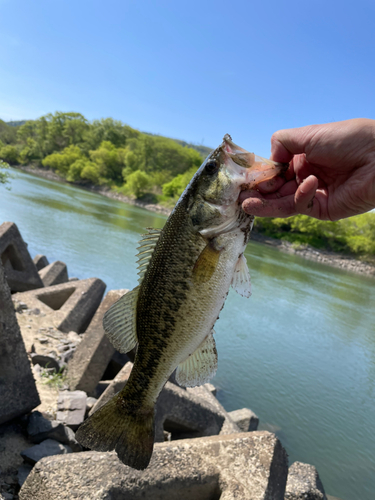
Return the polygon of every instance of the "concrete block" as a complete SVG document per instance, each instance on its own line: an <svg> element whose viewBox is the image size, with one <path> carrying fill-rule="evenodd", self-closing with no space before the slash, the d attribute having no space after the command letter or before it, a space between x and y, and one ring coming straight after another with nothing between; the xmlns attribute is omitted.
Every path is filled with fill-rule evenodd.
<svg viewBox="0 0 375 500"><path fill-rule="evenodd" d="M102 303L101 303L74 354L72 358L68 363L68 382L71 390L82 390L89 394L94 395L96 386L101 379L115 351L114 348L105 334L102 323L105 312L122 296L128 291L126 290L111 290L107 294Z"/></svg>
<svg viewBox="0 0 375 500"><path fill-rule="evenodd" d="M192 437L214 435L218 434L224 430L225 434L240 432L238 427L233 423L215 397L205 388L186 389L179 387L171 382L167 382L158 399L156 406L155 431L155 440L159 442L164 441L164 431L171 433L171 440ZM92 414L123 388L127 381L132 368L132 363L128 362L104 392L90 412Z"/></svg>
<svg viewBox="0 0 375 500"><path fill-rule="evenodd" d="M19 494L19 500L79 500L83 499L98 500L111 499L178 500L230 500L234 499L249 500L283 500L287 475L287 455L275 435L264 431L247 434L238 434L226 436L214 436L188 440L157 443L151 463L145 471L137 471L121 463L115 453L86 452L75 454L45 458L38 462L24 484Z"/></svg>
<svg viewBox="0 0 375 500"><path fill-rule="evenodd" d="M288 474L285 496L285 500L327 500L327 498L316 468L312 465L299 462L295 462L290 466Z"/></svg>
<svg viewBox="0 0 375 500"><path fill-rule="evenodd" d="M0 263L0 378L0 424L9 420L27 413L40 404L40 401L24 344L17 321L11 296L10 290L6 281L2 265Z"/></svg>
<svg viewBox="0 0 375 500"><path fill-rule="evenodd" d="M33 465L41 459L52 455L56 455L70 453L72 452L71 448L56 441L51 439L47 439L41 443L25 450L20 454L26 463Z"/></svg>
<svg viewBox="0 0 375 500"><path fill-rule="evenodd" d="M60 330L67 333L71 331L82 333L87 327L98 307L101 301L106 286L104 282L97 278L88 279L65 283L37 290L14 294L12 297L15 303L25 303L29 309L39 309L43 315L43 322Z"/></svg>
<svg viewBox="0 0 375 500"><path fill-rule="evenodd" d="M66 264L60 261L56 261L42 268L39 272L39 275L42 281L44 286L47 287L64 283L68 282L68 275L67 268Z"/></svg>
<svg viewBox="0 0 375 500"><path fill-rule="evenodd" d="M248 432L257 430L259 422L259 419L256 414L247 408L241 409L229 412L229 414L233 421L235 422L242 432Z"/></svg>
<svg viewBox="0 0 375 500"><path fill-rule="evenodd" d="M75 430L76 430L84 420L86 411L86 404L87 396L85 392L76 390L78 391L60 391L57 403L57 408L56 421L61 422Z"/></svg>
<svg viewBox="0 0 375 500"><path fill-rule="evenodd" d="M39 271L50 264L46 256L41 254L39 254L34 257L33 261L38 271Z"/></svg>
<svg viewBox="0 0 375 500"><path fill-rule="evenodd" d="M36 411L30 415L27 428L27 432L30 440L34 443L38 444L47 439L52 439L64 444L69 445L73 451L81 451L82 447L75 438L75 433L71 428L58 421L46 419L40 412Z"/></svg>
<svg viewBox="0 0 375 500"><path fill-rule="evenodd" d="M4 222L0 227L0 261L4 267L6 279L12 292L21 292L40 288L44 286L37 269L29 254L27 247L16 225L11 222Z"/></svg>

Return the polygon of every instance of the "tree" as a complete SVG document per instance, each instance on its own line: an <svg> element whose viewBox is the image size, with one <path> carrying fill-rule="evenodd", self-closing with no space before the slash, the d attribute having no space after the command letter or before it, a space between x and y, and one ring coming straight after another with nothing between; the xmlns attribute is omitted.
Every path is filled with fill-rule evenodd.
<svg viewBox="0 0 375 500"><path fill-rule="evenodd" d="M9 168L9 165L1 160L0 161L0 184L5 184L9 183L9 176L8 172L4 172L5 169Z"/></svg>
<svg viewBox="0 0 375 500"><path fill-rule="evenodd" d="M3 146L0 150L0 159L1 159L10 164L17 164L18 162L18 152L15 146L9 145L5 145L7 146Z"/></svg>
<svg viewBox="0 0 375 500"><path fill-rule="evenodd" d="M126 191L130 194L135 195L136 198L139 198L145 191L149 185L149 179L146 173L138 170L129 175L127 178L126 186Z"/></svg>

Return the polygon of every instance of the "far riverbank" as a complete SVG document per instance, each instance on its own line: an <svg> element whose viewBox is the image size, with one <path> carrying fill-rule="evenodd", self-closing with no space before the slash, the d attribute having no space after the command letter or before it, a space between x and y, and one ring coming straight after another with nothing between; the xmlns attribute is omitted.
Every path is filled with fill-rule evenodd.
<svg viewBox="0 0 375 500"><path fill-rule="evenodd" d="M314 248L307 245L301 246L297 246L285 241L266 236L253 230L251 237L252 240L274 247L283 252L298 255L307 259L315 261L335 267L348 270L355 273L371 276L375 276L375 265L356 259L347 255ZM98 193L109 198L113 199L168 216L172 210L160 205L147 203L139 200L135 200L122 194L113 191L106 187L75 184L84 189ZM53 171L42 168L27 166L15 166L17 168L32 174L51 180L67 183L65 179L58 175Z"/></svg>

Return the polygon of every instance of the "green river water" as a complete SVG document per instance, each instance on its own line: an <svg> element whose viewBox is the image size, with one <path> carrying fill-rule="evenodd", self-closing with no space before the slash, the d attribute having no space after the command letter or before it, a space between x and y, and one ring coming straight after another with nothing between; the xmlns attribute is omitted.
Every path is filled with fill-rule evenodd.
<svg viewBox="0 0 375 500"><path fill-rule="evenodd" d="M248 300L231 291L215 328L219 360L218 372L212 382L218 387L218 398L228 411L248 406L260 417L260 428L275 431L289 454L290 463L297 461L315 464L327 493L343 500L374 500L375 494L375 322L373 314L375 295L375 279L353 274L280 252L261 244L249 242L246 253L252 281L253 296ZM69 275L80 278L99 277L107 284L107 289L132 288L137 285L136 248L140 235L146 227L162 228L166 217L65 184L50 181L12 169L11 191L0 186L0 221L16 222L33 258L38 252L47 255L49 261L62 260L67 264Z"/></svg>

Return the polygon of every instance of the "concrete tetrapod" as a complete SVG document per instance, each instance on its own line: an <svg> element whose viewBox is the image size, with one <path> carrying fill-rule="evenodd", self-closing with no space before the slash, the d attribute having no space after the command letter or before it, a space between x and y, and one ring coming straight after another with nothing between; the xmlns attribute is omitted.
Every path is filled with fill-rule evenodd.
<svg viewBox="0 0 375 500"><path fill-rule="evenodd" d="M233 500L283 500L288 471L286 453L276 436L265 430L224 436L214 436L163 443L157 443L149 467L144 471L138 471L130 468L119 461L115 453L87 452L45 458L38 462L24 484L19 494L19 500L105 500L122 500L126 498L150 500Z"/></svg>
<svg viewBox="0 0 375 500"><path fill-rule="evenodd" d="M160 394L156 406L155 429L155 441L164 441L164 431L171 433L172 439L177 439L223 434L230 434L241 431L231 419L228 414L209 390L202 386L186 390L168 381ZM129 361L118 374L104 392L90 412L92 414L123 388L129 377L133 365Z"/></svg>
<svg viewBox="0 0 375 500"><path fill-rule="evenodd" d="M41 403L40 401L20 330L16 317L10 291L4 275L4 269L0 263L0 402L0 424L7 421L24 414L30 411Z"/></svg>
<svg viewBox="0 0 375 500"><path fill-rule="evenodd" d="M40 288L44 286L37 269L27 249L26 243L24 242L16 224L9 222L4 222L0 227L0 262L4 265L6 279L12 292L20 292Z"/></svg>
<svg viewBox="0 0 375 500"><path fill-rule="evenodd" d="M68 332L73 331L80 333L84 331L88 325L100 303L106 287L105 283L101 280L97 278L88 279L65 283L22 293L13 294L13 301L25 303L29 309L39 309L44 316L44 323L49 326L53 326L63 332Z"/></svg>

